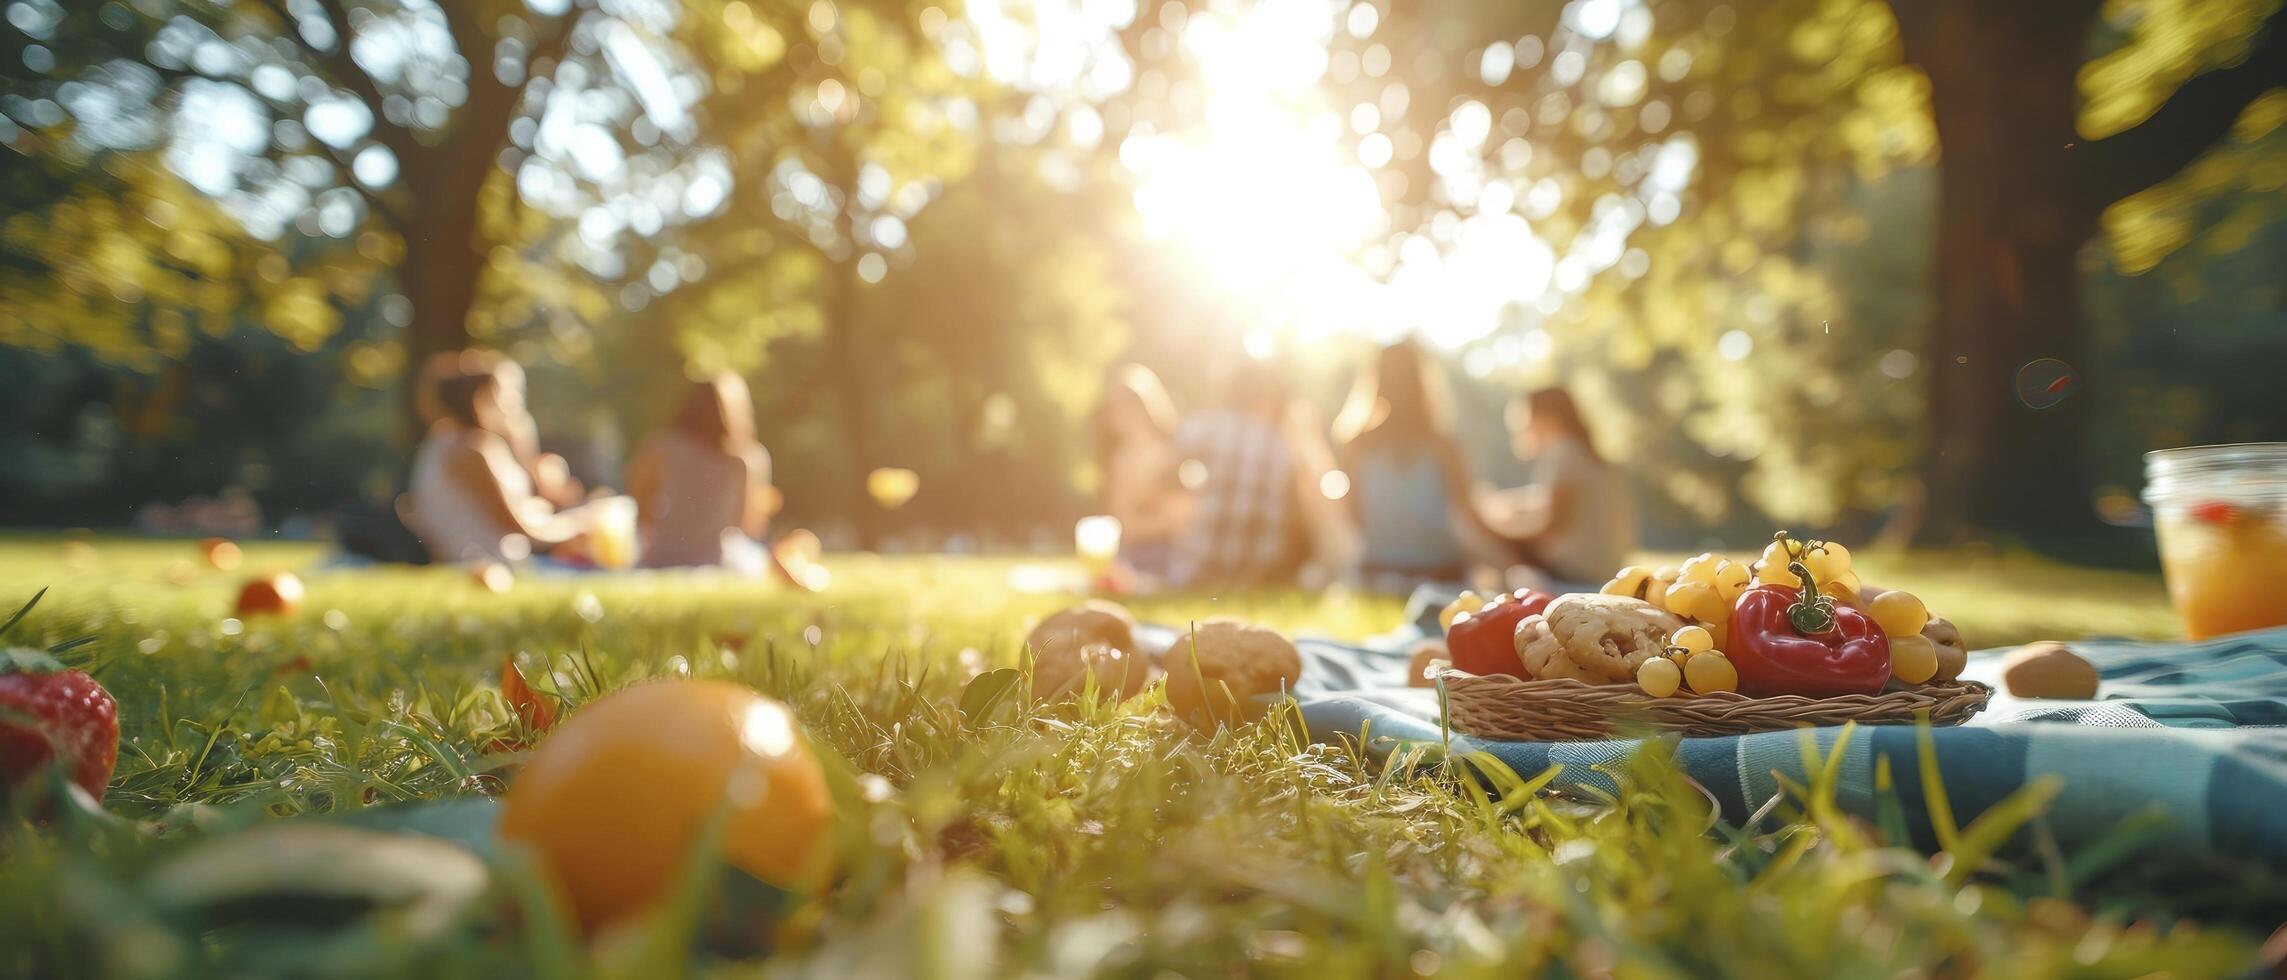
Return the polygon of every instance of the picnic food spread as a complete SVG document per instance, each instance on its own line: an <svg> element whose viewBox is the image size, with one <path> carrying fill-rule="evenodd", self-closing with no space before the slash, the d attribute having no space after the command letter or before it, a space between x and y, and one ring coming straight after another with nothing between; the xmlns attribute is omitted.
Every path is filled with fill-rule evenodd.
<svg viewBox="0 0 2287 980"><path fill-rule="evenodd" d="M726 862L768 883L786 887L820 870L832 812L824 774L785 705L727 681L672 679L640 683L587 703L542 740L505 794L499 835L532 848L572 905L581 925L592 931L647 909L667 894L686 855L720 812L727 811L718 845Z"/></svg>
<svg viewBox="0 0 2287 980"><path fill-rule="evenodd" d="M1562 595L1551 600L1523 592L1487 600L1465 593L1442 613L1456 678L1506 676L1529 681L1572 681L1602 689L1626 685L1650 700L1721 695L1783 710L1778 698L1821 700L1844 696L1877 699L1928 693L1942 702L1954 697L1955 720L1982 702L1984 688L1956 683L1968 659L1960 631L1909 592L1867 592L1841 543L1796 539L1781 531L1755 562L1706 552L1672 566L1622 568L1598 593ZM1509 622L1512 658L1496 658L1483 651L1484 634ZM1887 704L1884 717L1911 716L1911 703ZM1758 720L1708 721L1700 727L1753 726ZM1560 697L1562 689L1535 690L1533 697Z"/></svg>

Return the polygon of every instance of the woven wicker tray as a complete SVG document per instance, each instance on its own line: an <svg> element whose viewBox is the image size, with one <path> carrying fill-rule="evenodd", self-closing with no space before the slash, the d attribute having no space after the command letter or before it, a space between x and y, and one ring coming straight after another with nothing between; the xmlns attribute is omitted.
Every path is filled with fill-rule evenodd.
<svg viewBox="0 0 2287 980"><path fill-rule="evenodd" d="M1435 672L1455 731L1487 739L1537 741L1597 740L1634 732L1661 731L1696 737L1732 735L1857 722L1861 724L1913 724L1924 712L1934 726L1959 725L1984 707L1992 692L1989 687L1972 681L1875 694L1816 698L1794 695L1753 698L1730 692L1651 698L1631 684L1592 685L1573 679L1531 680L1505 675L1480 676L1447 667Z"/></svg>

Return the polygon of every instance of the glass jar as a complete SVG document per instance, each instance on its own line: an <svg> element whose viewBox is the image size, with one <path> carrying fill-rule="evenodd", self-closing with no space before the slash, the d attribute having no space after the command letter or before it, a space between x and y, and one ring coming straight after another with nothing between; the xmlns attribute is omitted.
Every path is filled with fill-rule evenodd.
<svg viewBox="0 0 2287 980"><path fill-rule="evenodd" d="M2148 453L2144 500L2152 510L2166 585L2189 636L2195 639L2287 624L2287 442L2178 448Z"/></svg>

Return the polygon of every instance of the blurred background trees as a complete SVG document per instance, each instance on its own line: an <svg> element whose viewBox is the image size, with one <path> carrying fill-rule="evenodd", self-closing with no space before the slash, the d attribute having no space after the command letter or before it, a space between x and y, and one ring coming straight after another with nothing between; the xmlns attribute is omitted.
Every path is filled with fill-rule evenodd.
<svg viewBox="0 0 2287 980"><path fill-rule="evenodd" d="M0 394L0 501L15 522L123 522L137 503L249 484L273 512L312 512L393 486L403 463L402 378L428 352L471 342L505 348L531 367L544 432L598 482L615 480L618 448L661 418L682 372L726 365L748 374L796 518L851 526L869 540L929 529L1020 535L1078 513L1088 482L1084 419L1107 363L1141 358L1193 404L1212 387L1205 364L1240 349L1285 351L1301 391L1327 406L1368 343L1417 331L1450 356L1481 463L1500 474L1499 394L1529 383L1571 384L1656 501L1654 541L1745 533L1779 522L2060 547L2089 541L2099 515L2123 520L2143 449L2197 441L2287 437L2287 411L2260 367L2283 354L2287 91L2278 3L2061 0L2016 4L1850 0L1465 2L674 0L7 0L0 36L0 371L19 381ZM892 515L865 500L863 475L879 465L919 471L922 495Z"/></svg>

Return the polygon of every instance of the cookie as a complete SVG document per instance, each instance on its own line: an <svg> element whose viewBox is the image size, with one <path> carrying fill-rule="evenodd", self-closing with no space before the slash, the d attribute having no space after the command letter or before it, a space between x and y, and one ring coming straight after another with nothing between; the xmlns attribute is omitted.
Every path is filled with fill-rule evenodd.
<svg viewBox="0 0 2287 980"><path fill-rule="evenodd" d="M2091 663L2070 651L2064 644L2052 641L2041 641L2027 645L2008 655L2002 663L2001 677L2010 694L2024 699L2068 699L2083 700L2095 698L2100 685L2100 673Z"/></svg>
<svg viewBox="0 0 2287 980"><path fill-rule="evenodd" d="M1519 622L1515 636L1516 652L1533 679L1549 679L1572 678L1595 684L1603 679L1589 674L1573 662L1553 635L1545 616L1537 614Z"/></svg>
<svg viewBox="0 0 2287 980"><path fill-rule="evenodd" d="M1223 620L1200 623L1193 631L1178 637L1163 657L1168 702L1177 713L1202 728L1251 720L1262 713L1258 698L1291 689L1301 675L1303 665L1295 645L1276 632L1233 621Z"/></svg>
<svg viewBox="0 0 2287 980"><path fill-rule="evenodd" d="M1585 673L1606 682L1632 683L1639 664L1661 654L1673 633L1686 624L1682 618L1636 598L1579 592L1557 598L1544 613L1548 629L1568 659Z"/></svg>
<svg viewBox="0 0 2287 980"><path fill-rule="evenodd" d="M1127 610L1113 603L1095 600L1051 614L1032 630L1026 641L1033 660L1033 688L1036 696L1045 699L1081 692L1092 675L1097 690L1121 700L1141 691L1151 671L1145 658L1139 654L1133 633L1135 622Z"/></svg>

